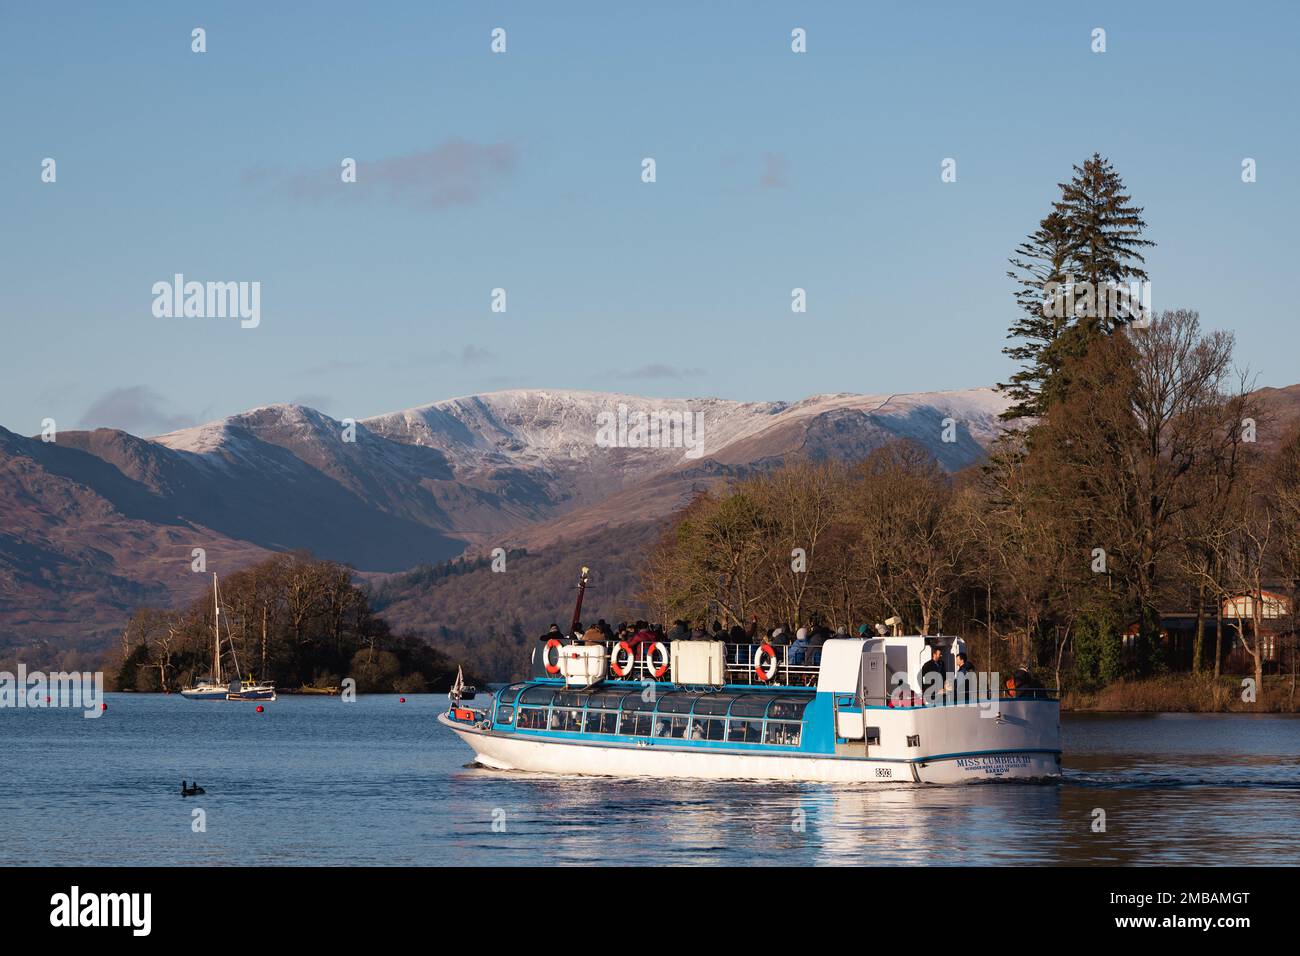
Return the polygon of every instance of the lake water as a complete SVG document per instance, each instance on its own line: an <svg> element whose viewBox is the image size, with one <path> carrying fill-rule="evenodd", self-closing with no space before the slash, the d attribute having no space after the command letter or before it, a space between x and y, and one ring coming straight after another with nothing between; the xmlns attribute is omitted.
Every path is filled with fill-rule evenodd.
<svg viewBox="0 0 1300 956"><path fill-rule="evenodd" d="M465 767L472 753L434 719L446 696L365 696L350 704L335 698L281 698L258 715L250 704L187 701L177 696L113 694L101 719L85 719L78 709L0 709L0 833L0 864L395 864L912 864L917 863L1300 864L1300 718L1274 715L1064 715L1065 777L1056 785L997 784L947 788L894 785L868 787L557 778ZM208 793L188 800L178 795L181 778L200 781ZM192 831L192 810L206 814L206 833ZM1092 832L1096 809L1105 810L1106 832Z"/></svg>

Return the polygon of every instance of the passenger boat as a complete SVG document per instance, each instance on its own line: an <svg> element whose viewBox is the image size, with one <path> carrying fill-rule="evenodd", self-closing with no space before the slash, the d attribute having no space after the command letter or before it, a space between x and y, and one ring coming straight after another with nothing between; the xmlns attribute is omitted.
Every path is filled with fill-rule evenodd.
<svg viewBox="0 0 1300 956"><path fill-rule="evenodd" d="M191 700L261 701L276 701L276 692L273 684L252 681L244 682L236 678L228 682L223 682L221 662L221 638L220 631L221 611L217 575L213 574L214 606L214 650L212 674L195 682L194 686L181 690L181 696ZM240 670L232 641L231 652L237 675Z"/></svg>
<svg viewBox="0 0 1300 956"><path fill-rule="evenodd" d="M935 646L943 652L951 675L953 654L963 649L959 638L898 634L867 638L831 638L802 657L791 648L717 641L662 641L635 649L627 642L588 645L551 640L533 651L533 678L498 689L484 709L465 707L454 695L449 710L437 718L473 749L478 764L494 769L630 777L948 784L990 781L1057 779L1061 772L1058 694L1049 689L1004 687L997 675L984 674L971 685L922 687L917 676Z"/></svg>

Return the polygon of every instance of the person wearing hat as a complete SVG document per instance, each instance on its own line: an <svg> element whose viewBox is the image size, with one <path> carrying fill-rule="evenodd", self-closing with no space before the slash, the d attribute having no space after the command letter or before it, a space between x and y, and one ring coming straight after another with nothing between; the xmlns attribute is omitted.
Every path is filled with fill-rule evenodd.
<svg viewBox="0 0 1300 956"><path fill-rule="evenodd" d="M557 623L552 623L547 632L539 637L539 641L546 642L552 639L563 639L563 635Z"/></svg>
<svg viewBox="0 0 1300 956"><path fill-rule="evenodd" d="M790 664L803 664L809 645L808 632L806 628L800 628L797 633L795 641L791 644L788 654L788 660Z"/></svg>

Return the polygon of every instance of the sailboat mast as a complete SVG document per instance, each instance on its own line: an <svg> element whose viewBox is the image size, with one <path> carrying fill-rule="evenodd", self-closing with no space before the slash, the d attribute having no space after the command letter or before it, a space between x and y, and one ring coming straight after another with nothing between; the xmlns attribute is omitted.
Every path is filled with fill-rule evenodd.
<svg viewBox="0 0 1300 956"><path fill-rule="evenodd" d="M213 667L214 683L219 685L221 681L220 656L220 637L219 620L220 610L217 585L217 575L214 571L213 578L214 604L214 662Z"/></svg>

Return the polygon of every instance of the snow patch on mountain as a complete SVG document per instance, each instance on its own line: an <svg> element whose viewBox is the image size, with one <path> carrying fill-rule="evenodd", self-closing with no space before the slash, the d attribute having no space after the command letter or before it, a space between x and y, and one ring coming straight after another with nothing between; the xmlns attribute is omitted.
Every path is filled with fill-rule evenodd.
<svg viewBox="0 0 1300 956"><path fill-rule="evenodd" d="M774 402L745 403L713 398L664 399L610 392L526 389L506 390L447 400L363 420L368 429L396 441L439 448L461 467L482 467L495 465L544 466L565 460L576 462L607 452L595 444L601 414L617 414L620 404L632 415L641 412L701 413L703 420L704 457L714 456L733 443L757 436L767 429L845 409L860 412L901 433L911 432L910 422L921 410L952 418L982 444L992 440L1001 429L998 417L1007 406L1006 400L991 387L963 391L865 395L844 393L813 396L796 403ZM684 449L628 449L629 454L651 455L668 467L687 462ZM938 434L911 435L928 444L939 440Z"/></svg>

